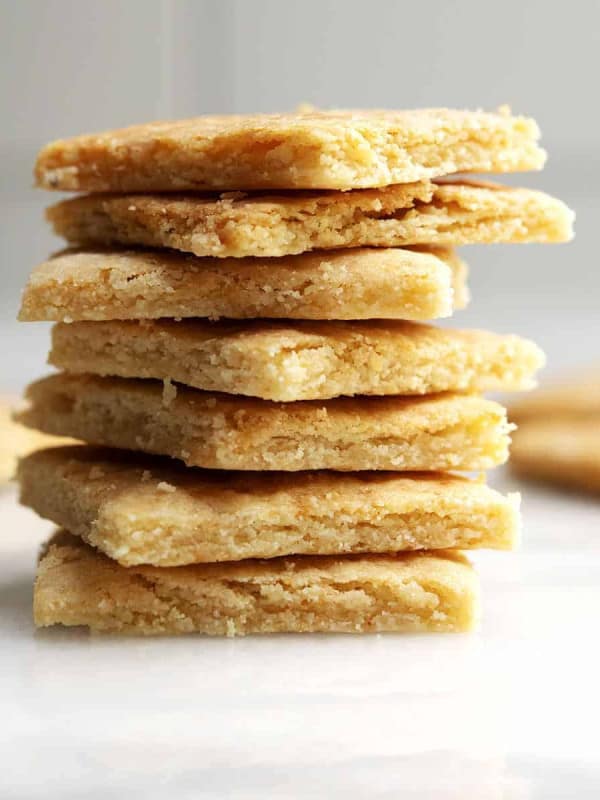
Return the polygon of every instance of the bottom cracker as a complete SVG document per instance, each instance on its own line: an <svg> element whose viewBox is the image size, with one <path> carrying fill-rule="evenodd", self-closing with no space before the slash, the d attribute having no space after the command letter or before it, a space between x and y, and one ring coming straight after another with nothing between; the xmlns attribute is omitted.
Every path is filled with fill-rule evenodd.
<svg viewBox="0 0 600 800"><path fill-rule="evenodd" d="M95 631L150 635L199 633L230 636L257 633L294 632L367 632L466 631L474 628L478 613L478 580L468 561L461 554L442 551L391 556L302 557L166 568L121 566L64 531L53 537L39 563L34 593L34 618L37 626L86 626Z"/></svg>

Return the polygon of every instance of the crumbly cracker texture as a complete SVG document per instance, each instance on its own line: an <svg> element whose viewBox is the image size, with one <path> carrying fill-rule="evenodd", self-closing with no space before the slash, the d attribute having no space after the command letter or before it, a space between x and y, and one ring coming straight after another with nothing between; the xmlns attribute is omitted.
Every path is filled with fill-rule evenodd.
<svg viewBox="0 0 600 800"><path fill-rule="evenodd" d="M276 259L262 258L200 258L172 251L101 249L64 252L36 267L24 291L19 318L23 321L51 320L63 321L127 319L194 318L379 319L431 320L451 315L453 309L463 308L470 298L466 284L467 265L452 250L443 248L413 250L394 248L370 249L363 248L309 253Z"/></svg>
<svg viewBox="0 0 600 800"><path fill-rule="evenodd" d="M458 172L507 172L542 168L546 154L538 147L539 129L533 120L511 115L507 108L495 113L441 109L394 111L373 110L319 111L311 109L288 114L209 116L173 122L158 122L52 142L40 152L35 168L36 184L48 189L103 192L116 191L228 190L277 188L290 189L324 188L346 189L408 182Z"/></svg>
<svg viewBox="0 0 600 800"><path fill-rule="evenodd" d="M38 565L34 591L34 620L39 628L52 625L86 626L93 631L143 635L200 633L219 636L288 632L455 632L471 630L477 622L479 588L475 573L462 555L445 551L391 556L302 557L168 568L122 567L69 534L60 533L49 544Z"/></svg>
<svg viewBox="0 0 600 800"><path fill-rule="evenodd" d="M172 456L191 466L222 469L296 471L314 469L331 469L343 471L378 470L410 471L487 469L507 460L510 428L501 405L474 395L441 394L415 398L338 398L334 400L284 403L207 392L181 387L168 405L164 404L162 382L58 373L33 384L26 390L30 407L18 416L25 425L50 433L72 436L94 444Z"/></svg>
<svg viewBox="0 0 600 800"><path fill-rule="evenodd" d="M443 473L230 473L187 468L166 459L81 446L46 449L23 459L18 469L22 503L83 539L123 565L149 564L163 566L304 554L390 553L408 550L469 549L484 547L506 550L515 546L519 531L519 495L503 496L481 482Z"/></svg>
<svg viewBox="0 0 600 800"><path fill-rule="evenodd" d="M503 187L496 184L456 181L424 182L345 192L331 191L273 195L236 193L214 196L172 194L87 195L60 202L47 210L47 217L55 232L73 244L128 245L167 247L201 256L224 257L279 257L313 250L364 247L448 246L502 242L561 242L572 237L573 213L560 201L539 191Z"/></svg>
<svg viewBox="0 0 600 800"><path fill-rule="evenodd" d="M162 320L141 322L123 321L60 323L54 326L49 363L69 372L136 378L170 379L196 388L279 401L326 399L344 395L420 395L451 391L521 390L535 387L534 375L544 362L543 353L531 342L512 335L505 336L478 330L455 330L399 321L326 322L284 322L250 321L240 323Z"/></svg>

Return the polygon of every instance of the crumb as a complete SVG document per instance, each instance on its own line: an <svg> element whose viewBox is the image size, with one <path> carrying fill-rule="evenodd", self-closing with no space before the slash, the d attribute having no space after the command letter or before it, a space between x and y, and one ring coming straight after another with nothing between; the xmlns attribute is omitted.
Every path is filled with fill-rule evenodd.
<svg viewBox="0 0 600 800"><path fill-rule="evenodd" d="M173 493L176 491L176 487L168 482L162 481L157 484L157 490L162 492L169 493Z"/></svg>
<svg viewBox="0 0 600 800"><path fill-rule="evenodd" d="M223 201L233 201L243 199L247 197L247 193L242 191L233 191L229 192L225 192L220 194L219 199Z"/></svg>
<svg viewBox="0 0 600 800"><path fill-rule="evenodd" d="M176 397L177 395L177 388L175 384L173 384L171 380L168 378L163 380L163 385L162 402L165 407L169 407Z"/></svg>

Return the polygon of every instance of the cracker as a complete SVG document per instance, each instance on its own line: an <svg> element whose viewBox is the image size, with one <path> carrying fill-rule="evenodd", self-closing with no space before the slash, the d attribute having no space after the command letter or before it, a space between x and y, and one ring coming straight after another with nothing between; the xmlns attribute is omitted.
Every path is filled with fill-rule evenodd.
<svg viewBox="0 0 600 800"><path fill-rule="evenodd" d="M257 195L238 194L217 196L187 195L93 195L78 197L58 203L47 210L47 217L57 234L76 244L117 244L172 248L201 256L224 257L266 257L291 255L313 250L360 247L404 247L410 245L450 246L473 243L514 242L566 242L572 235L573 214L563 203L539 191L509 188L488 184L455 181L436 184L427 182L345 192L312 192L299 194Z"/></svg>
<svg viewBox="0 0 600 800"><path fill-rule="evenodd" d="M385 319L430 320L450 316L453 310L466 307L469 296L466 281L467 266L452 250L442 248L420 251L400 249L356 249L310 253L276 259L201 259L177 252L140 250L113 250L65 251L39 266L30 277L24 292L19 317L22 321L52 320L63 321L123 319L194 318Z"/></svg>
<svg viewBox="0 0 600 800"><path fill-rule="evenodd" d="M95 631L147 635L200 633L223 636L284 632L456 632L471 630L477 622L479 586L475 572L463 556L453 552L415 553L390 556L301 557L177 567L123 567L69 534L63 533L51 541L38 566L34 592L34 620L39 628L52 625L86 626Z"/></svg>
<svg viewBox="0 0 600 800"><path fill-rule="evenodd" d="M579 420L586 418L595 418L600 419L600 368L593 370L587 370L562 377L562 381L544 385L530 395L511 405L511 417L518 421L532 421L557 418Z"/></svg>
<svg viewBox="0 0 600 800"><path fill-rule="evenodd" d="M159 122L55 141L40 151L35 168L36 184L49 189L87 191L142 191L259 189L264 188L320 188L343 189L411 182L423 178L462 171L481 172L504 172L542 168L546 154L538 146L539 131L533 119L511 116L507 108L495 113L434 109L407 111L328 111L306 110L293 113L214 116L171 122Z"/></svg>
<svg viewBox="0 0 600 800"><path fill-rule="evenodd" d="M455 469L471 470L486 469L507 460L510 428L503 407L475 395L437 395L418 398L348 398L282 404L173 386L164 396L162 383L153 381L58 374L39 381L28 387L29 409L19 415L22 423L46 432L74 436L90 443L172 456L190 465L222 469L294 471L312 469L421 471Z"/></svg>
<svg viewBox="0 0 600 800"><path fill-rule="evenodd" d="M298 322L249 321L238 323L196 320L118 321L63 323L54 325L49 363L69 372L176 381L194 388L280 401L326 399L344 395L418 395L449 391L521 390L535 387L534 374L543 364L543 353L531 342L512 335L503 336L485 331L438 328L410 322L386 321L338 322Z"/></svg>
<svg viewBox="0 0 600 800"><path fill-rule="evenodd" d="M184 467L166 459L83 446L47 449L22 460L18 469L22 503L79 537L125 566L144 564L168 566L303 554L389 553L410 550L493 548L503 550L513 549L519 533L519 495L503 496L481 482L441 473L244 473L214 472Z"/></svg>
<svg viewBox="0 0 600 800"><path fill-rule="evenodd" d="M17 397L5 396L0 396L0 486L13 480L19 458L39 448L48 447L59 444L66 443L66 440L57 438L23 426L13 420L13 415L22 403Z"/></svg>
<svg viewBox="0 0 600 800"><path fill-rule="evenodd" d="M600 494L600 414L594 418L583 419L565 418L530 420L525 421L514 435L514 441L511 464L516 473L524 477L574 489L587 491L596 494Z"/></svg>

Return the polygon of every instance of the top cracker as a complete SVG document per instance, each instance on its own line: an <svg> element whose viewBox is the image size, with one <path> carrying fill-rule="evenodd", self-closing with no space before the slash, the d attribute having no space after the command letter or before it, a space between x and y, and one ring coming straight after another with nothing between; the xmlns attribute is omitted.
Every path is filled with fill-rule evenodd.
<svg viewBox="0 0 600 800"><path fill-rule="evenodd" d="M159 122L57 141L46 146L39 154L35 169L36 185L49 189L95 192L144 191L290 189L346 189L408 183L458 172L509 172L542 168L546 153L538 146L539 130L533 119L512 116L506 107L495 113L441 109L394 111L301 111L285 114L206 116L176 122Z"/></svg>

